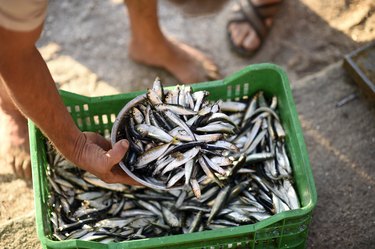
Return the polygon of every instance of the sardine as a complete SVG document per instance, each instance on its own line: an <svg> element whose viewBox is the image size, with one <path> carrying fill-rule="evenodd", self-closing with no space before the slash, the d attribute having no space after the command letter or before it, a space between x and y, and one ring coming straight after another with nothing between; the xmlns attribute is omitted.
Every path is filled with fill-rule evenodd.
<svg viewBox="0 0 375 249"><path fill-rule="evenodd" d="M140 124L141 125L136 125L136 129L142 137L149 137L155 139L156 139L162 142L169 143L173 141L173 137L161 129L152 125Z"/></svg>
<svg viewBox="0 0 375 249"><path fill-rule="evenodd" d="M180 166L193 159L199 152L199 147L195 147L175 158L170 164L166 166L162 172L162 175Z"/></svg>
<svg viewBox="0 0 375 249"><path fill-rule="evenodd" d="M216 215L218 214L225 203L230 192L230 185L228 185L223 188L222 188L218 194L217 198L216 198L211 210L210 214L208 218L207 223L209 224Z"/></svg>
<svg viewBox="0 0 375 249"><path fill-rule="evenodd" d="M138 157L136 164L134 165L136 168L140 168L156 160L162 156L164 154L171 144L172 143L167 143L153 148L145 152L145 153Z"/></svg>

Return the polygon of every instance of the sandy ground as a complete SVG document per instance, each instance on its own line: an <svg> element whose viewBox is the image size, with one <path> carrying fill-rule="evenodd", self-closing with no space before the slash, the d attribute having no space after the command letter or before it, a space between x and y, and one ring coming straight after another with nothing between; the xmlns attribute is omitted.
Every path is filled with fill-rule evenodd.
<svg viewBox="0 0 375 249"><path fill-rule="evenodd" d="M229 1L222 10L214 14L193 17L182 10L190 10L191 6L179 7L166 1L160 1L160 22L165 32L204 51L218 63L224 77L250 64L264 62L272 62L283 67L288 73L307 144L318 193L318 202L310 228L308 248L375 248L375 215L373 209L375 198L375 164L373 160L375 146L374 105L361 94L340 65L343 55L375 39L375 5L373 1L297 0L285 2L262 49L252 58L242 58L231 52L226 39L225 25L233 1ZM158 75L170 86L178 82L168 73L162 70L134 63L126 56L130 32L126 9L119 0L97 1L50 1L44 32L38 45L58 86L63 89L91 96L104 95L144 89L150 85L154 77ZM0 248L39 248L33 216L33 199L32 188L22 181L14 178L10 169L0 166ZM337 101L355 92L359 97L340 108L335 107Z"/></svg>

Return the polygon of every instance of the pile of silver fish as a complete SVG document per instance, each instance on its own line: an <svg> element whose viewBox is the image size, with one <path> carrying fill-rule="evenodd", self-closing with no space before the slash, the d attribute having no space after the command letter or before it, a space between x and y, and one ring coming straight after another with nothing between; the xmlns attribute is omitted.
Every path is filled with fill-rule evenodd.
<svg viewBox="0 0 375 249"><path fill-rule="evenodd" d="M190 86L177 86L173 90L165 91L158 77L154 82L153 87L148 90L144 100L134 106L128 107L129 111L124 117L122 136L120 130L118 138L127 138L131 145L123 164L130 169L134 174L140 176L151 184L165 185L168 189L177 186L183 186L187 189L191 188L199 199L200 192L200 183L208 178L222 187L227 184L231 175L239 169L244 163L249 164L260 162L265 162L264 173L272 179L288 177L291 172L289 161L285 150L284 142L285 134L275 110L277 106L277 98L273 97L269 106L266 101L262 92L257 93L249 103L224 101L211 102L207 100L208 92L204 91L193 92Z"/></svg>
<svg viewBox="0 0 375 249"><path fill-rule="evenodd" d="M156 79L152 88L148 90L143 101L129 108L131 110L124 117L123 137L119 132L118 138L126 138L130 143L130 149L123 163L135 174L140 176L151 184L155 183L170 188L177 186L185 186L185 188L192 188L199 197L199 183L208 177L220 186L225 184L215 175L227 176L229 166L233 166L233 160L229 159L229 154L239 152L238 148L226 138L235 134L239 127L226 114L220 111L220 103L210 103L206 98L210 94L206 91L198 91L193 93L190 86L178 86L173 90L165 91L159 79ZM228 154L222 157L223 150Z"/></svg>
<svg viewBox="0 0 375 249"><path fill-rule="evenodd" d="M153 89L149 90L144 104L133 107L130 115L126 116L130 128L125 129L132 148L125 160L135 171L145 174L149 173L160 181L164 181L170 186L178 185L186 186L180 189L161 190L117 184L107 184L93 175L74 166L48 147L48 171L50 220L52 224L52 238L56 240L76 239L97 241L105 243L165 236L231 227L255 223L281 212L300 208L297 195L293 186L292 171L285 147L285 133L277 114L277 98L273 97L268 105L263 93L259 92L250 98L248 103L242 102L220 101L211 103L206 100L207 92L192 92L190 87L184 86L165 92L162 88L160 82L155 81Z"/></svg>

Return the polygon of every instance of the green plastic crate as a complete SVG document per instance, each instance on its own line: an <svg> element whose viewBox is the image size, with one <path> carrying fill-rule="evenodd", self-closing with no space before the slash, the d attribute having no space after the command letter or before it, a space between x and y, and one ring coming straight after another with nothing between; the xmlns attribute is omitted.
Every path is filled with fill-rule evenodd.
<svg viewBox="0 0 375 249"><path fill-rule="evenodd" d="M311 220L312 211L317 201L317 196L308 156L301 128L286 73L276 65L268 64L258 64L247 67L223 80L201 83L192 85L193 91L206 90L210 92L209 98L213 100L221 99L240 100L252 95L256 92L262 90L268 98L275 94L278 98L278 109L282 123L287 133L286 142L288 152L294 172L295 184L302 208L277 214L267 219L255 224L195 233L106 244L97 242L77 240L56 241L50 240L51 226L49 219L49 212L47 204L48 194L46 171L47 163L46 159L45 138L32 122L29 122L30 145L35 203L37 232L43 248L94 248L99 249L140 248L197 248L217 249L222 248L306 248L308 226ZM117 114L126 103L143 92L136 92L111 96L97 97L87 97L67 92L61 90L61 95L73 118L81 130L99 132L108 136Z"/></svg>

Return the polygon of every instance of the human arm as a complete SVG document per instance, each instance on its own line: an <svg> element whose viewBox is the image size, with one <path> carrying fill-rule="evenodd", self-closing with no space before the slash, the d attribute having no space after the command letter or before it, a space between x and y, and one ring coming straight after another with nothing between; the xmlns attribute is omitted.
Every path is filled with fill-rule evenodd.
<svg viewBox="0 0 375 249"><path fill-rule="evenodd" d="M46 64L35 46L35 43L39 37L43 25L41 25L32 31L22 32L11 31L0 27L0 77L4 85L5 90L22 113L31 119L51 141L59 151L70 161L81 168L90 172L107 182L117 182L131 184L135 184L135 181L129 178L116 164L122 159L128 148L128 143L124 140L120 141L114 145L112 150L109 142L97 134L81 132L74 123L70 115L67 111L59 95L51 75Z"/></svg>

